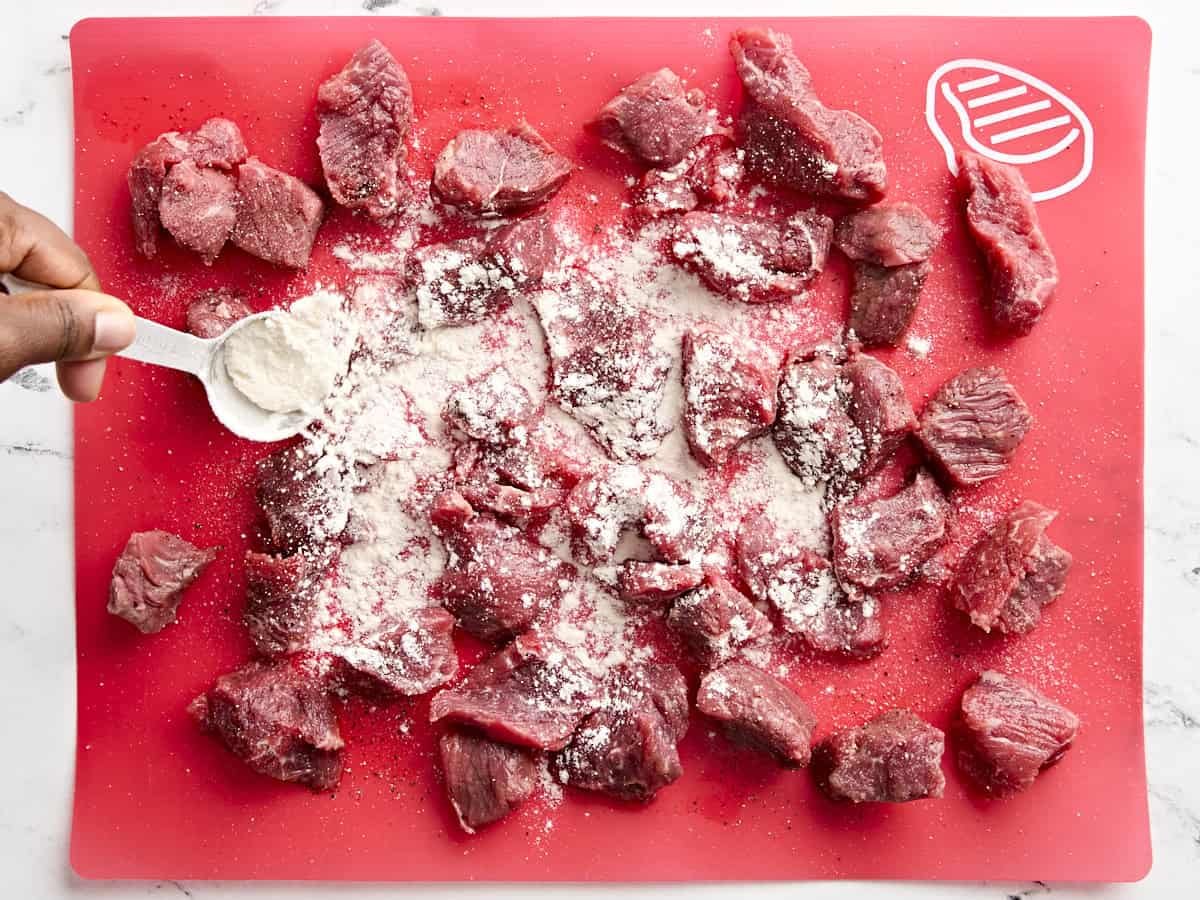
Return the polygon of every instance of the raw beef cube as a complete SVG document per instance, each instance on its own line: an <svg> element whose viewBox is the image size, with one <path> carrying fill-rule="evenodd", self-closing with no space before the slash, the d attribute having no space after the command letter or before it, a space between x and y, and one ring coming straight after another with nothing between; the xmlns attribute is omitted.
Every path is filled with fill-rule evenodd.
<svg viewBox="0 0 1200 900"><path fill-rule="evenodd" d="M850 500L835 507L830 517L834 549L834 567L840 582L856 584L867 590L890 590L904 585L918 573L920 568L946 540L948 521L952 511L935 479L924 470L919 470L911 484L892 496L868 502Z"/></svg>
<svg viewBox="0 0 1200 900"><path fill-rule="evenodd" d="M434 586L433 593L457 619L465 630L485 640L502 640L525 631L545 608L557 606L574 579L575 570L568 563L558 560L549 550L491 516L477 514L459 493L451 491L442 494L435 500L430 515L435 530L446 546L448 553L446 569Z"/></svg>
<svg viewBox="0 0 1200 900"><path fill-rule="evenodd" d="M642 176L636 195L636 209L639 214L646 217L655 217L674 212L688 212L706 203L719 204L731 199L745 176L740 156L729 136L719 133L706 136L678 163L666 169L652 168Z"/></svg>
<svg viewBox="0 0 1200 900"><path fill-rule="evenodd" d="M460 445L467 457L474 457L468 466L486 479L517 487L530 492L547 491L564 495L582 479L594 462L575 442L554 425L541 418L531 423L526 434L516 441L516 434L509 434L513 441L503 444L482 444Z"/></svg>
<svg viewBox="0 0 1200 900"><path fill-rule="evenodd" d="M858 474L863 477L878 468L917 426L915 414L905 392L903 382L894 370L867 354L853 353L841 372L850 386L849 403L849 414L862 436L863 458Z"/></svg>
<svg viewBox="0 0 1200 900"><path fill-rule="evenodd" d="M562 408L584 426L609 455L618 460L638 460L654 455L671 426L658 420L673 362L669 354L654 343L658 322L643 310L632 309L611 290L588 278L576 278L556 289L539 292L533 300L546 340L552 375L551 394Z"/></svg>
<svg viewBox="0 0 1200 900"><path fill-rule="evenodd" d="M951 588L951 597L956 608L968 614L972 623L988 632L994 628L1002 633L1026 633L1040 621L1042 607L1052 602L1061 594L1072 560L1070 554L1053 544L1043 533L1058 513L1032 501L1024 501L981 537L962 559Z"/></svg>
<svg viewBox="0 0 1200 900"><path fill-rule="evenodd" d="M618 579L618 591L620 598L628 603L660 604L673 599L699 586L705 577L700 566L692 564L678 564L627 560L622 566Z"/></svg>
<svg viewBox="0 0 1200 900"><path fill-rule="evenodd" d="M987 793L1002 796L1020 792L1030 787L1041 771L1059 761L1073 743L1079 727L1079 719L1075 714L1019 679L994 671L985 671L962 695L960 716L954 734L957 746L957 759L960 769Z"/></svg>
<svg viewBox="0 0 1200 900"><path fill-rule="evenodd" d="M208 339L220 336L231 326L245 317L253 314L253 310L240 294L228 289L216 289L204 292L189 304L186 315L187 331L198 337Z"/></svg>
<svg viewBox="0 0 1200 900"><path fill-rule="evenodd" d="M227 119L217 117L206 120L196 131L179 135L186 145L186 151L180 159L191 159L197 166L230 171L245 161L248 155L247 148L240 130L236 124Z"/></svg>
<svg viewBox="0 0 1200 900"><path fill-rule="evenodd" d="M555 271L561 263L564 249L548 216L542 215L533 215L499 227L487 241L486 254L519 287L532 286L540 283L547 272Z"/></svg>
<svg viewBox="0 0 1200 900"><path fill-rule="evenodd" d="M765 345L709 325L700 324L685 333L683 343L684 428L692 454L705 465L723 464L738 445L767 431L775 420L779 375L778 361Z"/></svg>
<svg viewBox="0 0 1200 900"><path fill-rule="evenodd" d="M1038 216L1028 187L1019 169L964 151L958 158L960 188L965 196L968 229L984 257L990 273L990 314L996 325L1015 334L1026 334L1032 329L1053 297L1058 281L1057 263L1039 226Z"/></svg>
<svg viewBox="0 0 1200 900"><path fill-rule="evenodd" d="M341 752L344 745L329 697L315 680L294 668L289 662L267 663L254 661L217 679L213 687L189 704L188 711L204 730L216 735L231 752L241 758L255 771L279 780L304 784L317 791L334 789L339 781L342 767Z"/></svg>
<svg viewBox="0 0 1200 900"><path fill-rule="evenodd" d="M871 206L848 214L838 221L834 235L834 242L850 259L887 267L897 267L928 260L942 237L942 230L936 225L915 205L901 202Z"/></svg>
<svg viewBox="0 0 1200 900"><path fill-rule="evenodd" d="M408 259L409 282L414 288L418 305L418 319L422 327L428 329L446 326L460 326L476 323L511 306L515 281L486 255L483 243L473 237L463 240L422 246L411 253Z"/></svg>
<svg viewBox="0 0 1200 900"><path fill-rule="evenodd" d="M850 416L851 385L836 360L822 349L806 348L789 353L784 365L779 387L778 412L773 431L774 442L787 465L807 486L828 482L840 491L861 472L865 456L863 434Z"/></svg>
<svg viewBox="0 0 1200 900"><path fill-rule="evenodd" d="M540 778L539 766L530 752L497 742L470 730L456 729L445 733L439 742L442 769L448 795L461 827L469 834L506 816L531 796Z"/></svg>
<svg viewBox="0 0 1200 900"><path fill-rule="evenodd" d="M940 766L945 744L943 732L922 720L908 709L892 709L881 714L865 724L833 735L820 744L815 755L814 770L821 788L833 799L855 803L870 802L905 802L926 798L939 798L944 794L945 778Z"/></svg>
<svg viewBox="0 0 1200 900"><path fill-rule="evenodd" d="M573 733L599 695L600 684L564 647L530 633L518 637L493 657L475 667L458 686L435 695L431 705L431 721L443 720L473 726L494 739L515 745L550 750L560 750L568 744Z"/></svg>
<svg viewBox="0 0 1200 900"><path fill-rule="evenodd" d="M447 203L482 214L505 214L530 209L543 203L561 187L573 170L571 162L556 151L528 124L523 123L505 130L463 129L448 143L436 160L432 186L433 192Z"/></svg>
<svg viewBox="0 0 1200 900"><path fill-rule="evenodd" d="M317 95L317 112L320 128L317 144L327 184L335 202L353 209L362 209L372 218L381 219L395 212L408 193L401 174L406 155L404 141L410 127L413 109L411 88L405 72L381 41L374 40L354 53L343 69L320 86Z"/></svg>
<svg viewBox="0 0 1200 900"><path fill-rule="evenodd" d="M790 37L767 30L743 29L735 32L729 44L744 91L744 104L738 121L748 168L767 181L803 192L854 201L877 202L886 190L886 170L882 155L882 140L876 128L852 111L829 109L822 104L813 91L811 76L794 54Z"/></svg>
<svg viewBox="0 0 1200 900"><path fill-rule="evenodd" d="M895 346L909 327L915 315L921 292L931 270L931 265L928 261L892 267L886 267L867 262L855 262L853 270L853 279L848 326L854 338L870 346Z"/></svg>
<svg viewBox="0 0 1200 900"><path fill-rule="evenodd" d="M238 213L231 240L247 253L274 264L296 268L306 268L325 207L318 195L301 180L271 167L252 157L238 168Z"/></svg>
<svg viewBox="0 0 1200 900"><path fill-rule="evenodd" d="M220 171L200 168L190 160L184 160L173 167L163 181L159 206L159 217L163 226L183 248L197 252L207 265L215 260L231 234L237 217L237 188L232 177Z"/></svg>
<svg viewBox="0 0 1200 900"><path fill-rule="evenodd" d="M755 303L789 300L803 293L806 287L822 270L826 262L832 231L832 219L817 212L808 210L779 223L755 217L713 212L689 212L679 220L670 248L673 256L683 266L693 271L715 291L732 299Z"/></svg>
<svg viewBox="0 0 1200 900"><path fill-rule="evenodd" d="M1000 474L1007 466L1033 421L1027 406L999 367L967 368L943 385L922 411L918 436L930 456L957 485L966 486L979 484Z"/></svg>
<svg viewBox="0 0 1200 900"><path fill-rule="evenodd" d="M761 641L771 630L770 620L754 606L751 601L722 576L714 571L708 571L701 586L679 597L672 606L667 618L668 624L681 638L695 659L706 668L715 667L735 657L746 647Z"/></svg>
<svg viewBox="0 0 1200 900"><path fill-rule="evenodd" d="M349 512L350 494L337 470L318 468L317 458L301 447L288 447L262 459L256 465L257 484L256 498L266 520L271 548L283 552L295 552L302 549L314 549L330 541L339 539L345 530Z"/></svg>
<svg viewBox="0 0 1200 900"><path fill-rule="evenodd" d="M731 662L703 676L697 693L696 706L701 712L722 724L727 734L737 743L769 753L786 767L802 767L808 765L811 754L811 739L817 720L810 708L789 687L765 672L740 662Z"/></svg>
<svg viewBox="0 0 1200 900"><path fill-rule="evenodd" d="M516 381L504 366L497 365L455 389L448 398L442 417L452 434L494 444L502 444L520 440L527 435L530 427L542 410L521 384Z"/></svg>
<svg viewBox="0 0 1200 900"><path fill-rule="evenodd" d="M160 530L132 533L114 566L109 591L108 612L128 621L145 634L157 633L174 621L184 592L216 557L220 548L201 549L173 534Z"/></svg>
<svg viewBox="0 0 1200 900"><path fill-rule="evenodd" d="M458 661L452 638L454 619L445 609L428 607L397 614L385 612L378 625L352 643L337 647L331 652L340 667L339 680L349 688L370 697L391 695L416 696L426 693L450 681L457 673Z"/></svg>
<svg viewBox="0 0 1200 900"><path fill-rule="evenodd" d="M668 67L641 76L605 105L587 127L609 146L638 158L652 166L672 166L679 163L711 126L703 92L697 89L687 90L682 80Z"/></svg>
<svg viewBox="0 0 1200 900"><path fill-rule="evenodd" d="M303 554L285 557L247 551L245 558L246 578L246 601L243 613L243 622L257 650L263 655L273 657L297 651L303 647L312 631L317 608L316 574Z"/></svg>
<svg viewBox="0 0 1200 900"><path fill-rule="evenodd" d="M585 719L570 743L552 762L560 781L578 788L601 792L624 800L647 801L662 788L678 779L682 771L676 744L686 731L688 702L686 681L678 669L671 665L649 665L639 669L627 666L617 669L608 684L600 708Z"/></svg>

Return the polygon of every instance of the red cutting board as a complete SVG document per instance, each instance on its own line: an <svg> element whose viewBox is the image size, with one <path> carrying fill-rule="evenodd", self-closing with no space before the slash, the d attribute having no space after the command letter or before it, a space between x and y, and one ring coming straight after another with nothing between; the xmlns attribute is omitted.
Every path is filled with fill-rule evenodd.
<svg viewBox="0 0 1200 900"><path fill-rule="evenodd" d="M458 834L434 771L425 700L342 710L349 768L336 795L317 795L255 775L189 722L184 706L215 677L250 656L240 623L242 551L255 540L249 469L270 448L235 441L212 421L198 384L174 373L116 361L102 400L76 413L78 748L71 864L87 877L410 880L664 880L841 878L1134 880L1150 863L1141 709L1142 533L1143 172L1149 29L1138 19L1049 20L870 18L763 21L791 35L825 102L865 114L884 135L893 198L915 201L949 228L912 332L933 338L927 360L901 350L888 355L917 404L965 364L1003 364L1036 414L1037 424L1006 474L959 500L963 541L1022 496L1063 510L1050 534L1077 559L1066 592L1033 635L1008 640L972 632L933 589L916 589L887 606L891 648L868 664L802 659L793 682L821 718L820 734L862 721L886 705L906 705L943 727L972 673L992 666L1027 677L1080 714L1084 727L1076 747L1024 795L996 803L971 794L948 757L946 798L897 806L839 807L820 797L807 777L730 747L697 717L681 751L686 775L645 808L571 794L556 808L537 802L473 838ZM504 125L523 115L584 167L556 201L584 215L613 218L635 166L583 137L580 126L611 94L643 71L669 65L709 92L724 113L736 109L738 90L726 46L732 20L617 20L275 19L88 20L73 29L77 235L107 287L144 314L179 327L189 295L201 287L234 284L251 289L260 307L301 295L318 280L345 282L349 275L330 253L340 235L366 227L337 211L324 226L308 273L282 273L230 250L210 269L166 245L151 263L134 254L124 170L137 148L160 132L222 114L240 122L252 150L267 162L320 185L313 92L365 40L381 37L411 74L419 123L414 165L423 177L443 143L463 124ZM1011 342L989 338L978 303L985 285L952 194L944 156L924 116L927 82L940 66L957 59L983 59L1018 69L1062 91L1091 123L1095 161L1081 185L1038 206L1063 274L1058 300L1031 336ZM164 527L226 550L187 597L177 626L145 638L104 611L110 567L131 530ZM814 337L837 327L845 302L845 267L839 260L823 278L813 305ZM1053 181L1081 161L1063 154L1028 172ZM1037 137L1006 142L1014 152L1035 153ZM954 89L987 75L949 74Z"/></svg>

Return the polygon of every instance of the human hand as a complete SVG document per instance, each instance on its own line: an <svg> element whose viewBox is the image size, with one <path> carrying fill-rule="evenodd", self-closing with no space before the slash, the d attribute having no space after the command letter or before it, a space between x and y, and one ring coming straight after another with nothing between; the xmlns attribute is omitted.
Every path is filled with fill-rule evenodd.
<svg viewBox="0 0 1200 900"><path fill-rule="evenodd" d="M61 390L69 399L84 403L98 398L103 379L107 356L131 344L136 328L133 314L122 301L102 293L98 280L84 252L55 224L0 192L0 272L56 288L10 296L0 291L0 382L28 364L55 362Z"/></svg>

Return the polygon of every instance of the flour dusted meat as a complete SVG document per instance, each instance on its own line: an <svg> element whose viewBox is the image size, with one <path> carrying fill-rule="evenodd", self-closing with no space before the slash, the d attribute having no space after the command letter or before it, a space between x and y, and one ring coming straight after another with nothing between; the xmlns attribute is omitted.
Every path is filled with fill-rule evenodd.
<svg viewBox="0 0 1200 900"><path fill-rule="evenodd" d="M684 424L686 436L693 455L705 465L722 464L738 445L767 431L775 420L779 374L778 360L764 344L709 325L698 325L685 333L683 341Z"/></svg>
<svg viewBox="0 0 1200 900"><path fill-rule="evenodd" d="M593 675L583 668L564 647L531 632L518 637L494 656L476 666L458 686L435 695L431 705L431 721L444 721L472 726L494 739L515 745L548 750L560 750L568 744L576 728L599 696L600 686Z"/></svg>
<svg viewBox="0 0 1200 900"><path fill-rule="evenodd" d="M814 757L814 770L821 788L833 799L855 803L870 802L902 802L943 796L945 782L940 762L945 748L944 733L905 709L893 709L880 714L864 725L837 733L820 744Z"/></svg>
<svg viewBox="0 0 1200 900"><path fill-rule="evenodd" d="M736 588L726 579L715 571L705 572L705 581L701 586L679 597L672 606L667 618L668 625L678 634L694 658L703 666L711 668L734 658L746 647L760 642L771 630L770 621Z"/></svg>
<svg viewBox="0 0 1200 900"><path fill-rule="evenodd" d="M979 484L1000 474L1007 466L1033 421L1027 406L999 367L966 368L943 385L926 406L921 415L918 436L930 456L957 485L966 486Z"/></svg>
<svg viewBox="0 0 1200 900"><path fill-rule="evenodd" d="M329 697L314 679L292 666L287 660L276 663L252 662L217 679L213 686L189 705L188 711L204 730L215 735L234 754L242 759L255 771L281 781L302 783L317 791L329 790L337 786L342 770L341 751L344 745Z"/></svg>
<svg viewBox="0 0 1200 900"><path fill-rule="evenodd" d="M237 215L237 188L234 179L226 173L213 169L202 169L191 160L185 160L173 166L163 181L159 205L159 217L162 225L182 247L197 253L205 264L211 264L217 257L232 233Z"/></svg>
<svg viewBox="0 0 1200 900"><path fill-rule="evenodd" d="M317 144L327 184L335 202L347 207L364 210L371 218L380 219L395 213L407 196L402 170L406 155L404 142L410 127L413 109L411 88L405 72L382 43L375 39L355 52L344 68L321 85L317 93L317 112L320 128Z"/></svg>
<svg viewBox="0 0 1200 900"><path fill-rule="evenodd" d="M618 594L626 603L662 604L698 587L705 578L701 566L685 563L668 563L627 560L622 565L618 578Z"/></svg>
<svg viewBox="0 0 1200 900"><path fill-rule="evenodd" d="M741 662L730 662L702 677L695 704L701 712L720 723L734 742L772 754L785 767L801 767L808 764L811 756L811 739L817 720L812 711L789 687L765 672Z"/></svg>
<svg viewBox="0 0 1200 900"><path fill-rule="evenodd" d="M886 190L886 170L882 155L882 140L877 130L860 116L850 111L829 109L822 104L813 91L811 76L794 54L790 37L769 30L743 29L735 32L729 45L744 92L744 103L738 121L747 167L762 179L803 192L854 201L877 202Z"/></svg>
<svg viewBox="0 0 1200 900"><path fill-rule="evenodd" d="M697 89L688 90L681 79L668 67L641 76L606 104L587 127L606 144L654 166L672 166L678 163L705 134L711 125L703 92Z"/></svg>
<svg viewBox="0 0 1200 900"><path fill-rule="evenodd" d="M859 475L864 476L876 470L917 426L917 421L899 374L872 356L853 350L841 373L849 385L849 415L862 436L863 454Z"/></svg>
<svg viewBox="0 0 1200 900"><path fill-rule="evenodd" d="M967 225L987 264L990 274L990 315L998 327L1015 334L1026 334L1032 329L1053 297L1058 281L1057 263L1041 230L1031 193L1018 168L993 161L973 153L963 152L958 157L960 188L965 197Z"/></svg>
<svg viewBox="0 0 1200 900"><path fill-rule="evenodd" d="M238 204L236 221L232 235L233 243L248 253L273 264L294 268L303 268L307 265L315 238L324 214L324 206L318 195L306 184L293 176L270 167L252 157L238 168Z"/></svg>
<svg viewBox="0 0 1200 900"><path fill-rule="evenodd" d="M799 349L790 353L784 364L779 388L777 416L773 432L774 441L782 457L792 471L808 486L829 482L839 489L847 485L862 469L865 451L862 433L850 416L849 405L851 386L835 356L824 347Z"/></svg>
<svg viewBox="0 0 1200 900"><path fill-rule="evenodd" d="M834 567L840 582L855 584L866 590L891 590L903 585L917 575L922 565L946 541L948 522L952 511L936 481L925 470L919 470L911 484L892 496L868 502L852 499L839 504L831 513L830 520L834 549Z"/></svg>
<svg viewBox="0 0 1200 900"><path fill-rule="evenodd" d="M507 273L485 255L485 243L476 237L463 240L422 246L413 251L408 259L409 282L414 288L418 304L418 319L422 327L429 329L445 326L462 326L480 321L509 307L515 282Z"/></svg>
<svg viewBox="0 0 1200 900"><path fill-rule="evenodd" d="M330 652L338 667L337 679L349 689L369 697L398 695L413 696L424 694L451 680L457 672L458 662L452 636L455 620L449 612L437 606L398 613L384 612L376 625L352 643L336 647Z"/></svg>
<svg viewBox="0 0 1200 900"><path fill-rule="evenodd" d="M921 262L888 268L867 262L855 262L848 325L855 339L869 346L895 346L909 327L914 317L924 285L932 269L930 262Z"/></svg>
<svg viewBox="0 0 1200 900"><path fill-rule="evenodd" d="M679 778L682 770L676 745L686 732L688 703L686 682L678 669L671 665L652 664L640 667L623 666L616 669L607 682L599 708L584 720L569 745L550 762L560 781L578 788L601 792L624 800L647 801L659 790Z"/></svg>
<svg viewBox="0 0 1200 900"><path fill-rule="evenodd" d="M650 168L641 178L636 194L636 210L641 217L652 218L672 213L688 212L706 204L720 204L732 199L745 175L740 154L728 134L716 133L705 137L676 164L668 168Z"/></svg>
<svg viewBox="0 0 1200 900"><path fill-rule="evenodd" d="M1032 501L1024 501L982 536L967 552L960 563L950 593L953 605L967 614L973 624L985 631L997 630L1002 633L1026 633L1040 621L1042 608L1055 600L1062 592L1072 561L1071 555L1051 542L1044 533L1058 513Z"/></svg>
<svg viewBox="0 0 1200 900"><path fill-rule="evenodd" d="M825 267L833 227L832 220L817 211L805 211L779 222L757 216L698 211L685 214L677 223L670 249L673 256L680 264L694 272L715 291L732 299L755 303L789 300L803 293L806 287Z"/></svg>
<svg viewBox="0 0 1200 900"><path fill-rule="evenodd" d="M528 435L529 429L541 412L541 407L501 364L471 379L451 393L443 410L442 418L453 434L493 444L502 444L521 440Z"/></svg>
<svg viewBox="0 0 1200 900"><path fill-rule="evenodd" d="M543 203L561 187L574 168L569 160L557 152L528 124L524 123L505 130L485 130L469 129L461 131L448 143L436 160L432 186L433 192L446 202L478 213L505 214L530 209Z"/></svg>
<svg viewBox="0 0 1200 900"><path fill-rule="evenodd" d="M1023 681L996 671L985 671L963 694L954 736L959 768L984 791L992 795L1005 796L1028 789L1043 770L1059 761L1073 743L1079 728L1079 720L1076 715Z"/></svg>
<svg viewBox="0 0 1200 900"><path fill-rule="evenodd" d="M530 797L539 781L539 766L529 751L497 742L470 729L454 729L441 736L439 750L447 793L462 829L469 834L506 816Z"/></svg>
<svg viewBox="0 0 1200 900"><path fill-rule="evenodd" d="M447 568L434 586L433 593L457 619L465 630L485 640L502 640L526 630L544 609L556 607L574 578L574 569L513 527L506 525L489 515L476 513L461 494L449 491L435 499L430 515L431 523L448 550Z"/></svg>
<svg viewBox="0 0 1200 900"><path fill-rule="evenodd" d="M548 215L535 214L512 222L497 229L487 241L485 255L509 277L514 281L518 289L533 287L540 283L547 272L555 271L562 262L565 250L555 231L552 221Z"/></svg>
<svg viewBox="0 0 1200 900"><path fill-rule="evenodd" d="M258 652L266 656L278 656L301 649L311 635L317 608L317 590L316 579L319 574L305 556L299 554L288 557L276 556L248 551L245 556L246 586L246 600L243 612L243 622Z"/></svg>
<svg viewBox="0 0 1200 900"><path fill-rule="evenodd" d="M144 634L156 633L175 620L183 594L217 556L219 548L202 549L175 535L162 530L132 533L114 566L109 589L108 612L128 621Z"/></svg>
<svg viewBox="0 0 1200 900"><path fill-rule="evenodd" d="M333 469L319 467L317 458L301 447L288 447L262 459L256 465L257 484L256 497L267 524L271 549L286 552L315 547L339 538L345 530L348 518L350 497L341 475Z"/></svg>
<svg viewBox="0 0 1200 900"><path fill-rule="evenodd" d="M186 315L187 331L198 337L208 339L220 336L231 326L245 317L253 314L253 310L241 295L230 289L221 288L203 292L189 304Z"/></svg>

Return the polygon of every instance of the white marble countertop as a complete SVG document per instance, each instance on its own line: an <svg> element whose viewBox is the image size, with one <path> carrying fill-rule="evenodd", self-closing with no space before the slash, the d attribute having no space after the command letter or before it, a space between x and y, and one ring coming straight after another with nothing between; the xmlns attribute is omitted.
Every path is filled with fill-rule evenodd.
<svg viewBox="0 0 1200 900"><path fill-rule="evenodd" d="M900 898L1148 897L1158 899L1196 897L1200 879L1200 668L1193 642L1200 629L1200 483L1194 462L1200 454L1200 341L1200 233L1194 223L1200 200L1194 162L1200 141L1200 59L1196 52L1200 13L1188 0L1143 0L1139 4L1014 0L1001 4L938 2L857 2L800 5L778 1L754 3L753 12L765 15L842 14L1140 14L1154 31L1148 170L1147 390L1145 712L1155 866L1139 885L1093 886L1027 884L775 884L737 889L761 897ZM52 388L52 373L30 371L0 387L0 572L4 573L3 610L0 614L0 707L15 735L0 747L0 771L9 772L8 800L0 806L0 896L44 900L80 897L316 898L330 894L332 886L187 882L88 883L74 876L67 863L74 743L74 685L71 456L69 407ZM67 33L74 22L86 16L298 14L553 15L565 7L543 0L227 0L53 0L39 3L8 0L0 17L7 52L0 56L0 188L64 225L71 223L71 88ZM586 895L727 896L729 886L502 887L338 885L339 895L357 898L396 896L580 897ZM715 0L667 3L654 7L629 0L570 5L574 14L747 14Z"/></svg>

